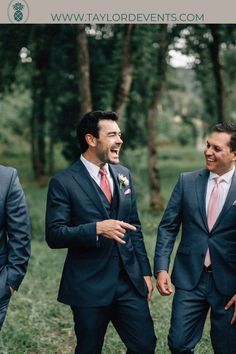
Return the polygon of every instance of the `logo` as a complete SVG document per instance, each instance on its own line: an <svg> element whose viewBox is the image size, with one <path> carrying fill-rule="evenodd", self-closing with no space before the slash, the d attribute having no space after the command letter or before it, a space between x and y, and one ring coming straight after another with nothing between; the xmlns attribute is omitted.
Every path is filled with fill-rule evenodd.
<svg viewBox="0 0 236 354"><path fill-rule="evenodd" d="M24 23L28 20L29 14L29 9L28 5L25 0L12 0L9 5L8 8L8 17L10 21L11 22L16 24L17 23Z"/></svg>

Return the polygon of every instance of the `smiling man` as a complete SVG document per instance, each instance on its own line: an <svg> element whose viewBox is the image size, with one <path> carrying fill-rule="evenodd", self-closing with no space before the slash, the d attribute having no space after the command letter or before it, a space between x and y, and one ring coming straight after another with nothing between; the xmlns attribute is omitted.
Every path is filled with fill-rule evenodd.
<svg viewBox="0 0 236 354"><path fill-rule="evenodd" d="M145 248L139 219L136 207L136 201L129 170L119 164L119 155L122 142L120 129L117 123L118 117L114 112L95 111L87 113L80 121L77 130L77 136L82 154L77 162L64 171L53 177L49 185L46 218L46 240L51 248L67 248L68 250L61 281L58 300L66 304L70 305L73 313L77 343L75 353L86 354L101 354L105 332L110 321L111 321L127 348L127 354L149 354L154 353L156 340L148 305L153 289L151 278L151 271Z"/></svg>
<svg viewBox="0 0 236 354"><path fill-rule="evenodd" d="M173 192L158 229L158 235L155 253L155 273L157 277L157 289L161 295L167 296L173 293L171 279L168 273L170 258L177 235L182 223L182 234L175 260L172 275L172 280L175 286L175 292L173 302L171 324L168 340L170 349L173 354L193 354L195 346L201 338L206 317L209 309L211 309L211 339L215 354L236 354L236 346L236 175L235 171L236 151L236 124L225 123L216 125L215 129L209 137L204 151L206 162L206 169L181 174L178 182Z"/></svg>

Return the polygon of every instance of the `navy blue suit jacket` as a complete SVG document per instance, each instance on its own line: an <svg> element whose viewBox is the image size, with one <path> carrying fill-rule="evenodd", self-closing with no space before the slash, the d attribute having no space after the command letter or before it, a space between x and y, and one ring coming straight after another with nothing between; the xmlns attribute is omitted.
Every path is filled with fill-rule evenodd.
<svg viewBox="0 0 236 354"><path fill-rule="evenodd" d="M48 191L46 219L46 238L48 245L52 248L67 248L68 251L64 266L59 292L58 300L69 305L86 306L103 306L109 304L114 294L117 278L112 265L114 241L101 236L97 239L96 232L96 222L110 218L95 184L82 162L78 160L77 162L51 179ZM136 226L137 230L131 232L127 231L125 235L126 244L122 245L118 244L118 250L121 260L129 278L137 290L141 295L146 296L147 288L143 276L151 275L151 271L145 248L139 219L136 207L136 201L129 170L121 165L109 165L110 171L114 181L114 185L118 192L118 208L116 214L116 219L124 221ZM129 181L129 186L120 186L118 179L118 174L124 175Z"/></svg>
<svg viewBox="0 0 236 354"><path fill-rule="evenodd" d="M234 173L229 191L223 208L216 222L211 231L208 229L205 203L207 184L209 173L205 168L197 171L181 174L177 184L173 192L158 229L158 234L155 255L155 273L160 270L169 270L170 258L176 238L182 223L182 233L180 242L175 259L172 275L172 281L176 287L188 290L193 289L197 284L200 278L204 265L204 260L207 249L209 247L211 258L214 279L218 290L222 294L231 296L236 293L236 173Z"/></svg>
<svg viewBox="0 0 236 354"><path fill-rule="evenodd" d="M8 293L9 295L9 286L16 290L17 290L23 280L27 267L30 254L30 229L28 213L24 194L15 169L8 167L0 166L0 300Z"/></svg>

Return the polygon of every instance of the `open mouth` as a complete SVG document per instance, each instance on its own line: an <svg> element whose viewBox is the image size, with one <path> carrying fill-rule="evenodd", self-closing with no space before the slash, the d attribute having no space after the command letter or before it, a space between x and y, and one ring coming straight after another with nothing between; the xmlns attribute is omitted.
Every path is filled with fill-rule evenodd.
<svg viewBox="0 0 236 354"><path fill-rule="evenodd" d="M116 156L114 157L118 157L119 155L119 149L111 149L112 154Z"/></svg>

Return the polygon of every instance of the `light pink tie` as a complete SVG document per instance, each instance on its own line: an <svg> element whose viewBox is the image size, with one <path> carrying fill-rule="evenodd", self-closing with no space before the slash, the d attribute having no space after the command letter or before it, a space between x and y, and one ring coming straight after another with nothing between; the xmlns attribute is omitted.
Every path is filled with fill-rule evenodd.
<svg viewBox="0 0 236 354"><path fill-rule="evenodd" d="M212 229L216 221L220 211L219 208L219 202L220 192L219 185L223 179L219 176L214 178L215 180L215 184L210 197L208 205L207 219L209 231ZM211 263L211 261L210 257L209 248L208 248L205 257L204 264L207 268Z"/></svg>
<svg viewBox="0 0 236 354"><path fill-rule="evenodd" d="M105 168L103 167L101 167L99 171L99 173L101 178L100 182L100 186L102 190L106 196L110 204L112 201L112 195L110 185L107 176L107 172Z"/></svg>

